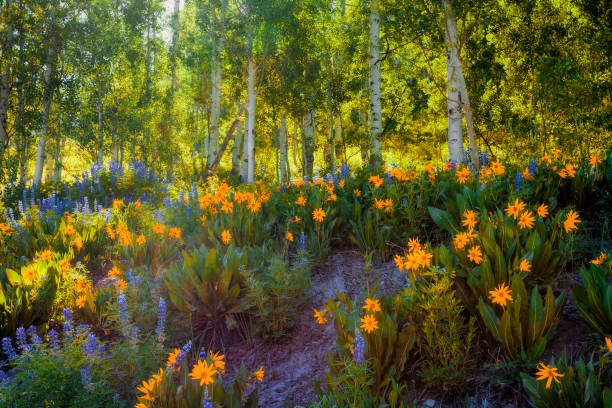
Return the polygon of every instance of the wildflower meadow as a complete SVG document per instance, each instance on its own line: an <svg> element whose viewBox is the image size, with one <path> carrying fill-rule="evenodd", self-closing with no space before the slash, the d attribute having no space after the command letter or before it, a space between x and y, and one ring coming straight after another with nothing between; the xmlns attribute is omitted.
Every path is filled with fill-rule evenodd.
<svg viewBox="0 0 612 408"><path fill-rule="evenodd" d="M609 361L612 356L612 284L608 283L612 264L606 251L609 239L611 159L595 153L588 161L575 161L556 152L521 166L483 159L479 173L466 164L452 162L418 171L396 167L350 169L311 179L299 179L279 185L262 176L253 185L231 185L218 178L204 184L167 183L137 165L125 168L95 166L78 181L46 192L38 187L5 189L5 202L18 201L2 211L3 278L0 295L3 366L0 403L6 407L63 406L205 407L265 406L291 403L304 406L421 406L444 401L450 394L471 401L513 401L541 406L611 406ZM351 277L339 273L336 256L350 268ZM575 197L587 191L594 195L577 207ZM292 379L281 366L306 372ZM299 368L305 358L322 360ZM302 393L295 399L290 383Z"/></svg>
<svg viewBox="0 0 612 408"><path fill-rule="evenodd" d="M612 408L612 4L599 0L0 0L0 408Z"/></svg>

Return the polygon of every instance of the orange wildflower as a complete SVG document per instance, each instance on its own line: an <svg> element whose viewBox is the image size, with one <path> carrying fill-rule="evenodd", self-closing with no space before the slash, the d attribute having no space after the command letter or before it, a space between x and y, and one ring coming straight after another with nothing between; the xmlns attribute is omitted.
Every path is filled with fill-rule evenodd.
<svg viewBox="0 0 612 408"><path fill-rule="evenodd" d="M570 210L564 222L564 228L567 234L568 233L576 228L577 230L577 224L581 222L582 221L578 219L578 214L572 210Z"/></svg>

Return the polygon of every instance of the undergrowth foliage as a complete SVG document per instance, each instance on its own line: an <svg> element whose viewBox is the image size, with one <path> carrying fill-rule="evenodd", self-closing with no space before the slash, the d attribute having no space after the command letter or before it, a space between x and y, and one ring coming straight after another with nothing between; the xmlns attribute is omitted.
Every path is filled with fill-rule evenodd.
<svg viewBox="0 0 612 408"><path fill-rule="evenodd" d="M597 220L609 218L612 158L576 162L556 152L522 167L497 159L476 169L468 163L447 163L438 169L428 164L423 172L394 166L342 171L272 186L260 179L251 185L233 187L214 176L202 181L159 179L140 165L127 169L97 167L73 184L3 190L0 226L0 332L3 338L0 400L6 407L33 407L41 401L50 406L203 407L257 406L265 372L275 372L262 361L248 367L232 359L227 371L223 349L239 342L245 347L267 347L293 339L295 326L304 325L303 313L314 302L315 329L325 334L324 324L332 324L336 347L326 355L327 369L314 406L419 407L419 391L456 397L487 381L496 370L506 371L508 387L522 386L536 407L610 406L610 354L612 350L612 291L607 244L610 232ZM366 260L360 295L334 294L325 301L311 298L312 276L322 277L330 251L355 247ZM589 355L541 360L555 340L555 329L563 316L570 287L574 305L592 332ZM379 263L396 268L386 282L380 282Z"/></svg>

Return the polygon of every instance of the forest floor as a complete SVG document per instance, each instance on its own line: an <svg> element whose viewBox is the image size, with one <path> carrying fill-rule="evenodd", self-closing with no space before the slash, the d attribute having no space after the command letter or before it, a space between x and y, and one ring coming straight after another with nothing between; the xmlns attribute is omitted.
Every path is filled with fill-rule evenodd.
<svg viewBox="0 0 612 408"><path fill-rule="evenodd" d="M365 290L364 257L356 249L331 253L323 266L314 269L306 303L297 315L294 328L278 342L271 342L255 337L252 343L247 343L238 336L230 336L223 350L226 357L227 378L232 378L243 362L248 369L265 368L265 381L259 385L259 406L268 408L307 407L311 401L316 401L315 380L324 388L327 365L326 354L334 351L335 331L332 320L322 325L316 323L313 313L314 308L320 309L329 297L337 301L337 293L343 293L363 303ZM517 383L508 384L496 374L483 375L495 361L501 357L496 346L485 340L478 351L478 378L474 378L468 387L469 401L463 396L450 397L436 390L427 390L420 387L418 377L413 378L413 389L419 390L420 407L458 408L462 407L485 408L490 407L513 408L529 406L521 386ZM590 330L572 303L570 289L569 293L565 308L558 326L543 356L543 361L549 361L551 357L559 358L565 349L570 360L586 351ZM378 282L377 294L399 293L406 284L406 275L398 270L393 261L373 264L370 274L370 284ZM112 283L105 273L101 273L97 285L103 287ZM112 266L109 262L101 271L106 271Z"/></svg>
<svg viewBox="0 0 612 408"><path fill-rule="evenodd" d="M257 339L250 346L241 341L226 345L227 370L231 377L243 362L249 368L265 366L265 380L259 387L259 406L270 408L294 407L299 406L308 407L310 401L317 401L314 382L318 381L324 387L327 366L326 353L334 351L335 331L331 320L323 325L317 324L313 316L313 308L320 308L327 300L327 296L337 300L337 293L345 293L353 299L363 300L365 284L364 271L364 260L358 251L341 251L330 255L325 266L314 270L309 295L309 300L297 317L294 329L281 341L273 343ZM462 396L444 398L439 392L423 390L419 396L425 407L491 407L514 408L529 405L519 384L504 385L503 381L494 383L478 377L469 388L470 397L468 401ZM543 358L546 362L552 356L558 358L565 349L571 357L581 353L587 339L588 328L569 298L556 333L549 345ZM398 293L405 284L405 274L398 271L393 262L373 264L369 283L380 281L377 294ZM489 350L481 349L478 361L483 373L495 360Z"/></svg>
<svg viewBox="0 0 612 408"><path fill-rule="evenodd" d="M280 343L270 343L256 338L254 345L247 345L243 343L228 345L226 349L228 372L238 369L243 361L248 368L263 365L266 371L264 383L259 386L259 405L265 407L287 407L302 406L307 407L309 402L317 399L314 385L315 379L324 387L327 364L326 354L334 350L335 332L332 320L323 325L317 324L313 316L313 308L320 308L327 300L327 296L337 300L336 293L345 293L353 299L363 297L365 283L363 258L357 251L334 253L328 257L326 266L314 270L312 278L312 286L308 293L310 301L304 306L296 319L296 326ZM401 288L406 276L400 273L391 261L372 267L370 282L381 281L377 293L390 293Z"/></svg>

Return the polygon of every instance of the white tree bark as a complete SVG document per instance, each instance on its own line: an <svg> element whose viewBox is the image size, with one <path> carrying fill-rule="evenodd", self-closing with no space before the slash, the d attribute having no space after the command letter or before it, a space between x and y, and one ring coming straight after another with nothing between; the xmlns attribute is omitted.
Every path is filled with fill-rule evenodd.
<svg viewBox="0 0 612 408"><path fill-rule="evenodd" d="M115 101L113 111L113 122L112 137L111 158L111 162L115 163L118 167L120 166L119 161L119 144L117 130L118 105L116 99Z"/></svg>
<svg viewBox="0 0 612 408"><path fill-rule="evenodd" d="M313 174L314 152L314 146L315 142L314 138L315 130L315 112L312 108L305 116L303 122L302 140L303 146L303 159L304 175L311 179Z"/></svg>
<svg viewBox="0 0 612 408"><path fill-rule="evenodd" d="M33 181L34 184L40 184L42 180L43 171L45 160L49 119L53 94L53 77L55 65L56 52L52 45L49 45L46 64L44 74L44 86L43 109L41 121L41 127L38 134L38 139L34 174Z"/></svg>
<svg viewBox="0 0 612 408"><path fill-rule="evenodd" d="M3 55L4 66L0 80L0 162L4 149L8 143L8 135L6 130L8 105L10 90L10 60L7 55L4 54L5 52L9 54L12 52L13 34L12 20L9 15L8 22L6 29L6 34ZM7 10L7 14L12 14L12 0L7 0L4 8Z"/></svg>
<svg viewBox="0 0 612 408"><path fill-rule="evenodd" d="M288 180L287 167L287 132L286 115L283 114L281 118L280 133L279 137L280 167L280 174L281 182L285 184Z"/></svg>
<svg viewBox="0 0 612 408"><path fill-rule="evenodd" d="M460 64L458 54L457 27L457 23L455 14L447 0L442 0L443 9L445 14L446 37L447 53L446 57L447 67L447 104L448 126L448 145L450 160L460 163L463 159L463 147L462 124L461 106L458 80L458 76L460 72Z"/></svg>
<svg viewBox="0 0 612 408"><path fill-rule="evenodd" d="M100 89L98 89L97 109L98 121L98 148L97 163L102 166L103 162L103 145L104 139L103 141L102 114L102 106L101 102Z"/></svg>
<svg viewBox="0 0 612 408"><path fill-rule="evenodd" d="M335 153L334 150L335 135L334 122L334 115L332 101L331 89L331 85L328 81L327 97L328 101L329 115L329 161L330 169L334 168Z"/></svg>
<svg viewBox="0 0 612 408"><path fill-rule="evenodd" d="M61 171L63 167L63 155L65 144L65 138L62 138L60 133L58 132L56 143L55 162L54 166L53 181L56 184L60 182L61 178Z"/></svg>
<svg viewBox="0 0 612 408"><path fill-rule="evenodd" d="M243 149L242 143L244 139L242 127L242 122L237 127L234 137L234 141L232 149L232 168L231 170L232 174L239 174L241 153Z"/></svg>
<svg viewBox="0 0 612 408"><path fill-rule="evenodd" d="M245 126L242 136L242 141L241 145L242 147L241 158L240 163L241 161L239 172L242 182L246 182L248 175L248 116L246 121Z"/></svg>
<svg viewBox="0 0 612 408"><path fill-rule="evenodd" d="M253 52L253 31L252 22L249 22L249 46L248 69L248 97L247 118L248 128L247 126L248 142L247 146L248 160L247 183L254 183L255 171L255 126L256 104L255 81L255 68Z"/></svg>
<svg viewBox="0 0 612 408"><path fill-rule="evenodd" d="M29 144L29 136L26 132L22 124L23 122L22 115L25 108L25 97L21 86L17 88L17 114L15 126L17 135L20 136L19 159L19 178L20 184L25 184L27 180L27 170L29 155L28 156Z"/></svg>
<svg viewBox="0 0 612 408"><path fill-rule="evenodd" d="M379 44L380 38L380 20L377 7L378 0L370 0L370 16L369 20L370 26L369 46L370 50L369 60L370 78L370 110L371 114L370 127L370 165L380 165L382 160L380 136L382 132L381 101L381 79L380 56Z"/></svg>
<svg viewBox="0 0 612 408"><path fill-rule="evenodd" d="M471 155L472 162L476 169L479 169L480 164L479 161L480 159L478 151L478 145L472 112L464 76L461 65L459 65L460 69L459 78L459 89L462 105L463 114L465 118L469 139L470 157Z"/></svg>
<svg viewBox="0 0 612 408"><path fill-rule="evenodd" d="M219 147L219 138L220 132L219 127L221 107L222 81L222 65L221 58L224 50L225 38L225 18L227 6L227 0L223 0L219 12L219 17L217 17L216 1L211 1L211 15L212 19L211 30L211 42L212 46L211 53L211 102L210 125L210 137L207 161L207 165L209 169L217 158Z"/></svg>
<svg viewBox="0 0 612 408"><path fill-rule="evenodd" d="M214 1L210 1L211 13L211 59L210 68L211 84L210 131L208 147L207 167L210 168L217 155L219 134L220 104L220 78L218 78L219 70L217 66L219 65L218 58L218 46L217 27L218 25L217 12Z"/></svg>

